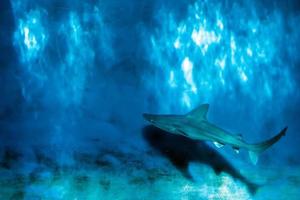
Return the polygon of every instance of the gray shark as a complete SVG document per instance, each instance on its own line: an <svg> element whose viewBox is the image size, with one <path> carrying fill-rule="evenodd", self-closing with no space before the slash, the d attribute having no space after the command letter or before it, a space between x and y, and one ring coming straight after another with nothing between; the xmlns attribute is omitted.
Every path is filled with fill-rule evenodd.
<svg viewBox="0 0 300 200"><path fill-rule="evenodd" d="M284 136L287 130L287 126L278 133L278 134L271 138L262 142L254 144L250 144L244 141L240 134L233 134L211 123L207 119L207 114L209 106L208 104L203 104L198 107L190 112L184 115L163 115L147 114L143 114L143 117L152 124L157 127L163 130L173 134L183 135L184 136L194 140L198 140L211 141L215 146L219 148L225 145L231 145L237 154L241 148L248 149L250 158L253 164L257 163L259 154L260 154L270 147L275 143L283 136Z"/></svg>

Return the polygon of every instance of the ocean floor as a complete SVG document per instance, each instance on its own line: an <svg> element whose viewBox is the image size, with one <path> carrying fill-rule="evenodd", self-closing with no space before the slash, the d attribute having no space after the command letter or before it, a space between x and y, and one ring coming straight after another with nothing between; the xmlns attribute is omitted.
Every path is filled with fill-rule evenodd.
<svg viewBox="0 0 300 200"><path fill-rule="evenodd" d="M88 199L118 199L122 200L143 199L182 200L205 199L219 200L244 199L278 200L289 199L299 199L300 193L300 167L291 167L270 166L266 167L249 165L249 163L237 162L233 165L214 148L205 143L193 141L180 136L170 135L151 127L146 127L143 134L145 140L149 147L143 150L132 147L125 150L116 150L115 148L103 147L101 140L93 139L71 152L67 152L63 149L59 150L56 148L43 146L43 148L34 146L25 154L15 149L6 148L2 155L0 165L0 199L10 199L14 200L23 199L31 200L36 199ZM96 150L90 151L86 146L92 146Z"/></svg>

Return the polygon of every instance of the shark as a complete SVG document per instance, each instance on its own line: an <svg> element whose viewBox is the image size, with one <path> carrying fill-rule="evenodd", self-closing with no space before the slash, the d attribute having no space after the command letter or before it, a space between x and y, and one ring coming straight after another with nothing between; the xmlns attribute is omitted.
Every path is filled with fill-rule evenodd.
<svg viewBox="0 0 300 200"><path fill-rule="evenodd" d="M193 140L197 140L208 141L212 142L217 148L221 148L225 145L230 145L237 154L241 148L248 150L251 162L255 165L258 161L259 155L281 139L286 133L288 127L283 128L279 133L271 138L261 142L252 144L249 143L244 140L241 134L234 134L212 123L207 120L207 115L209 108L209 104L202 104L186 114L182 115L158 114L150 114L144 113L143 116L146 120L156 127L170 133L184 136Z"/></svg>

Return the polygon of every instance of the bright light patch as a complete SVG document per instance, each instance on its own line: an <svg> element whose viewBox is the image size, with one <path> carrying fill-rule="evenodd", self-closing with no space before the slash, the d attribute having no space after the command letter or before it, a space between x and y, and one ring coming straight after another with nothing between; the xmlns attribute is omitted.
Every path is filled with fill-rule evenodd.
<svg viewBox="0 0 300 200"><path fill-rule="evenodd" d="M251 199L250 196L243 186L242 187L234 182L233 179L228 176L222 176L221 179L221 184L219 188L218 187L217 192L210 194L212 195L211 198L214 199L227 199L231 200L238 199Z"/></svg>
<svg viewBox="0 0 300 200"><path fill-rule="evenodd" d="M220 71L219 74L219 78L222 85L225 85L225 82L222 71Z"/></svg>
<svg viewBox="0 0 300 200"><path fill-rule="evenodd" d="M225 69L226 61L226 56L224 56L224 57L220 59L216 59L215 61L215 65L219 67L223 70Z"/></svg>
<svg viewBox="0 0 300 200"><path fill-rule="evenodd" d="M80 39L81 39L82 32L80 23L78 17L75 13L71 13L70 16L69 23L71 31L70 32L74 42L75 42L75 45L80 45L81 43Z"/></svg>
<svg viewBox="0 0 300 200"><path fill-rule="evenodd" d="M209 46L210 45L213 43L217 43L219 40L219 39L213 31L207 31L202 27L200 27L198 31L195 28L193 31L191 37L193 41L197 46L202 47L202 53L204 54L206 53Z"/></svg>
<svg viewBox="0 0 300 200"><path fill-rule="evenodd" d="M47 42L46 31L42 23L42 12L41 12L37 10L33 11L30 11L23 19L19 19L18 22L18 29L15 31L14 36L15 42L15 46L17 46L19 51L21 55L21 60L24 62L30 61L30 60L38 58L38 57L45 47Z"/></svg>
<svg viewBox="0 0 300 200"><path fill-rule="evenodd" d="M244 82L248 81L248 78L245 72L240 68L238 68L239 75L241 80Z"/></svg>
<svg viewBox="0 0 300 200"><path fill-rule="evenodd" d="M28 49L37 48L37 43L36 39L34 35L29 35L29 31L28 27L24 27L23 29L24 37L24 42Z"/></svg>
<svg viewBox="0 0 300 200"><path fill-rule="evenodd" d="M223 31L224 27L223 22L219 19L217 21L217 25L221 31L222 29Z"/></svg>
<svg viewBox="0 0 300 200"><path fill-rule="evenodd" d="M175 87L177 86L175 80L175 76L174 78L175 74L174 76L174 71L170 71L169 81L169 85L174 88Z"/></svg>
<svg viewBox="0 0 300 200"><path fill-rule="evenodd" d="M180 43L179 38L177 38L174 43L174 48L179 49L180 47Z"/></svg>
<svg viewBox="0 0 300 200"><path fill-rule="evenodd" d="M25 77L22 77L22 93L25 99L32 100L31 96L41 96L41 99L50 99L52 104L58 103L64 107L80 104L82 99L88 77L92 74L92 69L95 64L95 54L102 55L97 57L97 63L101 63L102 67L107 67L106 63L111 64L113 55L110 43L110 35L108 29L103 22L101 11L96 6L87 4L80 10L71 7L62 13L58 13L57 16L49 17L48 11L41 8L37 2L34 10L28 10L32 3L30 0L21 1L17 0L11 2L16 24L16 29L14 33L14 45L19 55L20 61L25 63L21 65ZM51 104L47 101L46 104Z"/></svg>
<svg viewBox="0 0 300 200"><path fill-rule="evenodd" d="M181 65L182 69L184 73L184 76L186 81L190 86L192 91L195 93L197 92L197 88L193 80L193 64L188 57L185 57Z"/></svg>
<svg viewBox="0 0 300 200"><path fill-rule="evenodd" d="M247 55L251 57L252 57L253 53L251 48L248 47L247 50Z"/></svg>
<svg viewBox="0 0 300 200"><path fill-rule="evenodd" d="M242 98L238 95L248 96L249 106L262 106L259 109L269 106L269 102L276 104L282 103L293 90L291 86L294 82L291 75L288 61L282 52L288 52L281 46L286 46L286 40L282 40L282 34L289 40L296 40L294 36L284 29L281 13L277 11L269 12L267 19L260 19L256 3L241 6L236 5L229 10L219 1L203 1L197 0L194 4L190 5L186 15L180 16L180 21L175 16L179 13L171 13L163 8L159 14L158 28L145 39L148 46L148 55L155 55L150 58L152 66L156 66L157 74L163 74L167 77L171 77L170 72L176 74L176 89L168 99L170 106L174 101L174 94L179 101L185 96L189 96L189 100L181 101L181 105L185 108L189 101L191 106L204 101L219 104L218 98L226 96L238 101ZM171 78L165 82L151 83L155 90L166 83L168 88L172 88ZM281 98L271 99L275 92ZM294 57L292 49L287 57ZM164 95L164 105L168 103ZM269 85L269 87L261 87L261 85ZM240 92L236 92L235 88L239 88ZM279 77L275 82L274 77Z"/></svg>
<svg viewBox="0 0 300 200"><path fill-rule="evenodd" d="M182 100L183 104L187 107L190 108L191 106L191 101L189 95L185 92L183 95Z"/></svg>
<svg viewBox="0 0 300 200"><path fill-rule="evenodd" d="M193 64L188 57L185 57L183 61L181 67L182 65L182 69L184 72L185 76L187 80L191 80L192 78L192 76Z"/></svg>
<svg viewBox="0 0 300 200"><path fill-rule="evenodd" d="M209 173L205 175L205 180L207 181L206 183L188 184L183 185L180 191L180 196L182 196L182 199L190 199L187 197L193 197L201 199L217 200L221 199L222 200L235 200L237 199L250 200L252 199L247 190L244 186L240 184L235 182L232 178L227 175L215 176L217 175L210 174L214 172L209 171Z"/></svg>
<svg viewBox="0 0 300 200"><path fill-rule="evenodd" d="M231 55L231 63L234 64L235 64L235 59L236 45L235 40L233 36L231 36L230 41Z"/></svg>

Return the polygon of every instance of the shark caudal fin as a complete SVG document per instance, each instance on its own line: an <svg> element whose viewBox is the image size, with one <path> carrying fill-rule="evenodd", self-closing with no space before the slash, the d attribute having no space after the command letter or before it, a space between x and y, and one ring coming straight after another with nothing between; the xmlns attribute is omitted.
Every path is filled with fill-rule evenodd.
<svg viewBox="0 0 300 200"><path fill-rule="evenodd" d="M275 143L283 136L284 136L287 130L287 126L278 133L278 134L270 139L260 143L254 144L250 144L248 148L249 150L249 155L250 159L253 164L256 164L258 160L258 156L263 152L270 147Z"/></svg>

